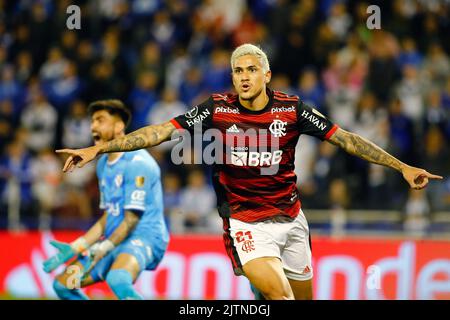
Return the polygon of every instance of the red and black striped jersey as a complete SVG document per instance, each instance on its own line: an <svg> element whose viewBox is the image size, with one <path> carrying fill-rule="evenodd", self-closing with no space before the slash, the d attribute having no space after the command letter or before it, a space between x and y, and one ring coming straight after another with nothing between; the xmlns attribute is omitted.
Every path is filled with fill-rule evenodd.
<svg viewBox="0 0 450 320"><path fill-rule="evenodd" d="M311 135L323 140L328 139L338 127L316 110L302 102L299 97L268 89L269 101L262 110L253 111L241 106L237 94L213 94L204 102L193 108L185 114L176 117L170 121L179 129L186 129L192 134L205 134L210 130L214 130L212 136L221 138L222 152L216 160L214 164L213 184L217 195L219 214L223 217L230 217L247 222L263 221L277 215L285 215L294 218L299 214L301 204L296 184L297 177L294 172L294 162L295 148L301 134Z"/></svg>

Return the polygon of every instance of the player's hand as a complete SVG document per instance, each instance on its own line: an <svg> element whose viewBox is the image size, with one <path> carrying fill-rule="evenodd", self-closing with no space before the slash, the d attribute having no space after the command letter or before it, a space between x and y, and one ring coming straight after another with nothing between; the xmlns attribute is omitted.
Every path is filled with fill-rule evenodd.
<svg viewBox="0 0 450 320"><path fill-rule="evenodd" d="M443 179L443 177L441 176L432 174L423 169L410 166L406 166L402 169L402 173L405 180L409 183L410 187L417 190L422 189L426 187L430 179Z"/></svg>
<svg viewBox="0 0 450 320"><path fill-rule="evenodd" d="M87 163L93 160L97 155L99 150L97 146L91 146L91 147L80 149L64 149L56 150L56 153L64 153L69 155L65 163L63 170L65 172L69 171L70 173L76 167L81 168Z"/></svg>
<svg viewBox="0 0 450 320"><path fill-rule="evenodd" d="M104 257L111 251L115 248L115 246L109 239L102 241L95 250L94 256L89 265L89 266L85 272L84 275L88 275L98 262Z"/></svg>
<svg viewBox="0 0 450 320"><path fill-rule="evenodd" d="M50 244L60 251L59 252L53 256L43 262L43 270L48 273L49 273L54 270L58 267L66 262L76 255L77 253L71 246L71 245L66 243L55 241L50 241Z"/></svg>

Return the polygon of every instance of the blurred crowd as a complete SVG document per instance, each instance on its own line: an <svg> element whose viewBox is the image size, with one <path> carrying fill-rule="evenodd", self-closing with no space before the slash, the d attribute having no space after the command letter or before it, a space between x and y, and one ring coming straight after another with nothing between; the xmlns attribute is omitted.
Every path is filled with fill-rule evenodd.
<svg viewBox="0 0 450 320"><path fill-rule="evenodd" d="M0 228L6 228L17 210L21 215L15 225L30 228L75 228L87 226L100 216L94 163L72 173L61 174L63 159L53 152L59 147L78 148L91 145L90 120L85 107L92 101L105 98L121 98L133 112L132 130L150 124L166 121L202 101L213 92L231 91L229 56L234 47L247 42L258 44L268 54L273 74L270 88L298 95L344 128L368 138L401 160L445 177L444 181L432 182L425 191L410 191L400 174L350 156L333 146L306 136L300 138L296 167L300 192L306 212L310 209L346 210L350 209L399 210L405 214L405 227L420 225L435 212L450 211L449 149L450 132L450 5L448 1L396 0L392 1L298 0L103 0L71 1L67 0L0 0ZM170 160L170 145L150 150L162 167L166 215L172 228L180 232L217 229L217 217L210 218L215 206L215 197L210 184L210 167L203 165L174 165ZM81 30L68 30L66 8L74 3L81 8ZM373 3L381 8L381 29L369 30L367 26L367 7Z"/></svg>

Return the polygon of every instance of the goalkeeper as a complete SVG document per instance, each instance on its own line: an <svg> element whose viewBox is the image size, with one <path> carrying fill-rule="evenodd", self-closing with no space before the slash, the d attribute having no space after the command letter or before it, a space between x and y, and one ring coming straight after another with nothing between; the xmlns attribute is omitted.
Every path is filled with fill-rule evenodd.
<svg viewBox="0 0 450 320"><path fill-rule="evenodd" d="M55 278L53 288L60 299L89 299L80 288L105 280L118 299L143 299L132 285L143 270L154 270L162 259L168 245L169 237L163 216L163 201L159 167L155 160L144 149L130 153L118 152L103 156L97 163L97 173L100 191L100 207L104 212L102 217L82 236L69 244L53 241L52 245L58 249L58 253L44 262L44 270L49 273L68 261L71 265ZM132 116L120 100L101 100L90 104L91 127L94 143L100 144L125 135L125 130ZM78 278L74 286L74 276Z"/></svg>

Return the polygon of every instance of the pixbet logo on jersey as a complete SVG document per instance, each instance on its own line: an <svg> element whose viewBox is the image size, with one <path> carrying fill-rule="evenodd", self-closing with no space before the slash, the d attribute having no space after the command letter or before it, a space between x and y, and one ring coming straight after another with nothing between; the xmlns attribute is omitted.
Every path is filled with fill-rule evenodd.
<svg viewBox="0 0 450 320"><path fill-rule="evenodd" d="M296 110L295 106L287 107L281 106L283 107L272 107L271 112L271 114L282 112L295 112Z"/></svg>
<svg viewBox="0 0 450 320"><path fill-rule="evenodd" d="M220 106L216 108L215 109L214 113L223 113L236 114L240 114L239 109L235 108L225 107Z"/></svg>

